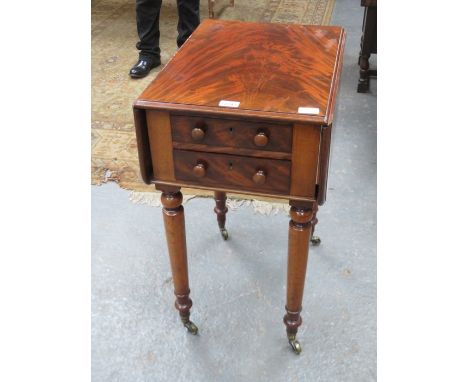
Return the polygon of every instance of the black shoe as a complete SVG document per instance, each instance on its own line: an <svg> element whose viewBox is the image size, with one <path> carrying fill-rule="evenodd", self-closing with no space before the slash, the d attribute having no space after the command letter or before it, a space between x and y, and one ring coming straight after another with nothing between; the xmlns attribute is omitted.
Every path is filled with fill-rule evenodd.
<svg viewBox="0 0 468 382"><path fill-rule="evenodd" d="M155 68L161 64L160 58L154 57L156 58L143 57L142 56L132 68L131 68L129 73L130 77L135 78L142 78L146 76L151 70L151 69Z"/></svg>

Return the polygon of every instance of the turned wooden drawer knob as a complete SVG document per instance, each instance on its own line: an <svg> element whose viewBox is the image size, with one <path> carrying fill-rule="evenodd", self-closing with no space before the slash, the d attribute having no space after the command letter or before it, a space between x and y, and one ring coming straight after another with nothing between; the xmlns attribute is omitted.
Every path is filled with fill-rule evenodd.
<svg viewBox="0 0 468 382"><path fill-rule="evenodd" d="M261 131L260 131L255 135L254 140L254 142L256 146L262 147L267 145L269 140L268 137L265 132Z"/></svg>
<svg viewBox="0 0 468 382"><path fill-rule="evenodd" d="M201 127L194 127L191 132L191 135L193 140L198 142L203 140L205 135L205 132L203 128Z"/></svg>
<svg viewBox="0 0 468 382"><path fill-rule="evenodd" d="M205 164L201 163L197 163L197 164L193 169L193 173L196 177L200 178L205 176L206 172L206 168Z"/></svg>
<svg viewBox="0 0 468 382"><path fill-rule="evenodd" d="M266 173L262 170L258 170L254 175L252 178L253 182L259 185L263 185L266 181Z"/></svg>

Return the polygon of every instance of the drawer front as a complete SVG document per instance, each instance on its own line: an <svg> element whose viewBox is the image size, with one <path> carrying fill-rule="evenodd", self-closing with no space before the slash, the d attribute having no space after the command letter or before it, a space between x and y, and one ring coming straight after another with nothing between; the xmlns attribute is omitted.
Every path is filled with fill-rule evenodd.
<svg viewBox="0 0 468 382"><path fill-rule="evenodd" d="M292 131L292 126L277 124L252 122L235 120L227 120L211 118L178 116L171 116L172 134L172 138L174 142L209 145L209 146L230 147L281 152L291 153Z"/></svg>
<svg viewBox="0 0 468 382"><path fill-rule="evenodd" d="M231 155L198 152L181 150L174 150L173 154L174 158L174 162L175 176L177 180L207 186L220 186L228 188L235 188L241 191L246 191L271 192L283 194L288 194L290 186L290 178L291 162L283 160L273 160L258 158L254 158Z"/></svg>

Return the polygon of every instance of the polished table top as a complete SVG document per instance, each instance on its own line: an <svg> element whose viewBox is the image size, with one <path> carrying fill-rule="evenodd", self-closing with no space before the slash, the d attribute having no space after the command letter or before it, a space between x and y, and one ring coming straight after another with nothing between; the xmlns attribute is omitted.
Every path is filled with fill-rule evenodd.
<svg viewBox="0 0 468 382"><path fill-rule="evenodd" d="M137 100L135 105L147 108L155 108L165 110L194 110L229 115L242 115L293 121L312 122L329 125L332 120L344 44L344 31L342 27L328 26L265 24L218 20L205 20ZM233 101L239 105L233 108L220 106L221 101Z"/></svg>

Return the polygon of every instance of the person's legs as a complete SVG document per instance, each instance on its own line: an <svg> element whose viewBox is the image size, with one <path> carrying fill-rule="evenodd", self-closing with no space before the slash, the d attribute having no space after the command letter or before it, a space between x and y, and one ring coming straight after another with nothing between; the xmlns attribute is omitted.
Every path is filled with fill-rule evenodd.
<svg viewBox="0 0 468 382"><path fill-rule="evenodd" d="M200 0L177 0L177 4L179 17L178 26L177 28L178 32L177 44L179 48L188 38L193 32L200 23L199 8Z"/></svg>
<svg viewBox="0 0 468 382"><path fill-rule="evenodd" d="M162 0L136 0L136 18L138 35L140 40L136 45L137 49L140 50L140 57L160 58L159 40L160 36L159 25L159 17Z"/></svg>
<svg viewBox="0 0 468 382"><path fill-rule="evenodd" d="M161 64L160 56L159 39L160 35L159 28L159 17L162 0L136 0L136 16L138 36L140 40L136 45L137 49L140 51L138 60L134 66L130 69L129 75L133 78L140 78L144 77L154 68Z"/></svg>

